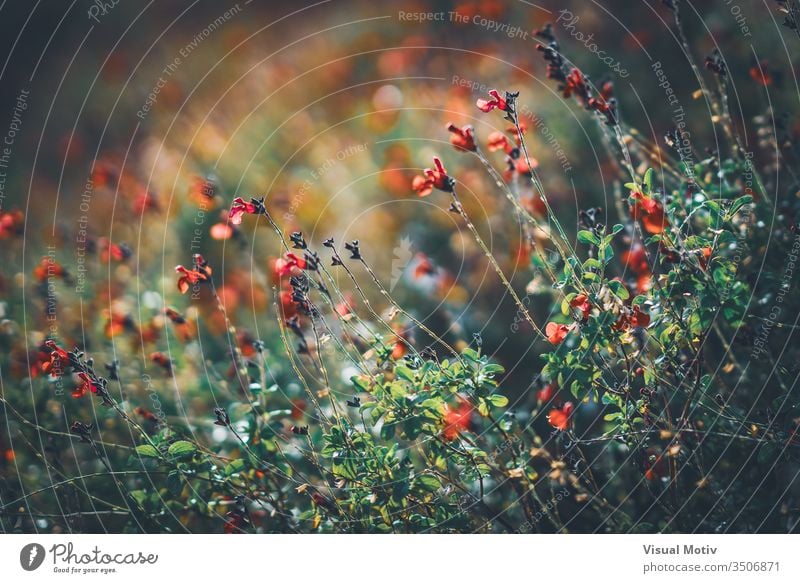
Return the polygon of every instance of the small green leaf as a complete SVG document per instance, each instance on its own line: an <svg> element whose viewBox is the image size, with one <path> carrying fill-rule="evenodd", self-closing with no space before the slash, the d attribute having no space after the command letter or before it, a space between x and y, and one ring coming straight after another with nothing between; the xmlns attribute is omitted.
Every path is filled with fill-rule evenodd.
<svg viewBox="0 0 800 583"><path fill-rule="evenodd" d="M158 450L153 446L148 444L136 446L135 450L139 456L146 457L156 458L160 457Z"/></svg>
<svg viewBox="0 0 800 583"><path fill-rule="evenodd" d="M195 445L188 441L177 441L170 446L168 450L169 455L177 458L190 456L194 454L197 449Z"/></svg>
<svg viewBox="0 0 800 583"><path fill-rule="evenodd" d="M489 401L496 407L504 407L508 405L509 401L508 397L498 394L494 394L489 397Z"/></svg>
<svg viewBox="0 0 800 583"><path fill-rule="evenodd" d="M600 239L593 233L587 230L580 230L577 235L578 241L585 244L595 245L596 246L600 244Z"/></svg>
<svg viewBox="0 0 800 583"><path fill-rule="evenodd" d="M413 382L414 380L414 374L412 370L405 366L401 365L397 365L395 368L395 373L398 377L408 381Z"/></svg>

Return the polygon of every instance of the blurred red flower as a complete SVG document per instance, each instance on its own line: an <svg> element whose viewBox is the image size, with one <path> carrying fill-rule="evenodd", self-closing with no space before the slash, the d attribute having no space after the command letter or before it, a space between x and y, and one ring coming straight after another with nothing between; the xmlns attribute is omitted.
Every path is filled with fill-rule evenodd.
<svg viewBox="0 0 800 583"><path fill-rule="evenodd" d="M438 157L433 157L435 169L426 168L422 175L415 176L412 182L412 189L415 190L420 197L424 197L430 195L434 188L447 192L451 192L452 188L451 184L452 180L448 175L441 161Z"/></svg>
<svg viewBox="0 0 800 583"><path fill-rule="evenodd" d="M549 322L546 327L545 332L550 343L554 345L558 345L563 342L572 327L554 322Z"/></svg>
<svg viewBox="0 0 800 583"><path fill-rule="evenodd" d="M506 100L500 96L499 92L493 89L488 92L492 99L488 100L480 98L476 101L476 105L482 112L488 113L494 109L498 109L502 111L508 111L508 104Z"/></svg>
<svg viewBox="0 0 800 583"><path fill-rule="evenodd" d="M466 125L461 128L459 128L452 123L448 123L447 128L450 133L451 131L450 142L457 150L464 151L476 151L476 146L474 138L474 131L472 125Z"/></svg>
<svg viewBox="0 0 800 583"><path fill-rule="evenodd" d="M207 276L196 269L189 270L181 265L175 267L175 272L181 274L178 280L177 285L179 291L184 294L189 290L190 286L197 284L203 281L207 280Z"/></svg>
<svg viewBox="0 0 800 583"><path fill-rule="evenodd" d="M668 225L663 206L660 202L652 198L644 196L641 192L635 192L630 196L636 201L632 204L631 211L632 217L636 220L641 220L643 226L646 232L653 234L659 234L663 232L664 227Z"/></svg>
<svg viewBox="0 0 800 583"><path fill-rule="evenodd" d="M471 426L471 419L473 408L467 401L462 399L456 407L448 405L446 409L444 417L445 427L443 431L443 435L446 440L451 441L455 440L462 432L470 430Z"/></svg>
<svg viewBox="0 0 800 583"><path fill-rule="evenodd" d="M561 431L565 431L569 429L570 425L570 417L574 408L573 402L567 402L560 408L553 408L547 416L548 422L555 428Z"/></svg>

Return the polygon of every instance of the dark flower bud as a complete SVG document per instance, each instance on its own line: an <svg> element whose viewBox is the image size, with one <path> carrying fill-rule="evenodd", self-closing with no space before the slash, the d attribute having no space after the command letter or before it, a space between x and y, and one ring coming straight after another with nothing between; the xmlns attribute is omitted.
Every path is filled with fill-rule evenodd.
<svg viewBox="0 0 800 583"><path fill-rule="evenodd" d="M294 232L290 235L290 239L295 249L299 249L303 250L307 249L307 244L301 232L297 231L298 232Z"/></svg>
<svg viewBox="0 0 800 583"><path fill-rule="evenodd" d="M226 411L222 408L218 407L214 409L214 414L216 418L214 424L221 426L226 427L230 426L230 418Z"/></svg>
<svg viewBox="0 0 800 583"><path fill-rule="evenodd" d="M91 443L90 435L93 428L93 424L85 424L79 421L75 421L70 427L70 432L80 437L80 441L87 443Z"/></svg>
<svg viewBox="0 0 800 583"><path fill-rule="evenodd" d="M351 259L358 260L363 259L360 253L359 242L358 240L354 240L351 242L345 244L345 249L351 253Z"/></svg>

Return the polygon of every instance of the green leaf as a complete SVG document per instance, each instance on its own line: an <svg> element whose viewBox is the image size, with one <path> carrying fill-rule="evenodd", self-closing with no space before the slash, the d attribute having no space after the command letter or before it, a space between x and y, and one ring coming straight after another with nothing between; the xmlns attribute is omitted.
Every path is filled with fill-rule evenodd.
<svg viewBox="0 0 800 583"><path fill-rule="evenodd" d="M745 195L735 200L731 206L727 213L728 217L732 217L744 206L753 202L753 197L750 195Z"/></svg>
<svg viewBox="0 0 800 583"><path fill-rule="evenodd" d="M225 475L230 476L238 473L246 469L247 464L245 460L241 458L234 460L225 467L224 470Z"/></svg>
<svg viewBox="0 0 800 583"><path fill-rule="evenodd" d="M509 401L508 397L499 394L495 394L488 397L489 401L496 407L504 407L508 405Z"/></svg>
<svg viewBox="0 0 800 583"><path fill-rule="evenodd" d="M612 247L610 245L606 245L600 249L600 258L603 263L608 264L614 256L614 252Z"/></svg>
<svg viewBox="0 0 800 583"><path fill-rule="evenodd" d="M177 458L190 456L194 454L197 449L195 445L191 442L187 441L177 441L171 445L168 450L168 454L173 457Z"/></svg>
<svg viewBox="0 0 800 583"><path fill-rule="evenodd" d="M480 358L479 353L473 349L469 348L465 348L462 352L462 354L465 358L474 362L478 362Z"/></svg>
<svg viewBox="0 0 800 583"><path fill-rule="evenodd" d="M408 381L413 382L414 380L414 374L412 370L405 366L401 365L397 365L395 368L395 373L398 377Z"/></svg>
<svg viewBox="0 0 800 583"><path fill-rule="evenodd" d="M158 450L153 446L148 444L136 446L135 450L139 456L146 457L156 458L160 457Z"/></svg>
<svg viewBox="0 0 800 583"><path fill-rule="evenodd" d="M430 474L424 474L416 477L415 481L415 485L423 490L431 492L435 492L441 487L441 483L438 477L434 475Z"/></svg>
<svg viewBox="0 0 800 583"><path fill-rule="evenodd" d="M487 364L483 369L484 374L490 375L497 374L501 374L506 371L503 366L498 364Z"/></svg>
<svg viewBox="0 0 800 583"><path fill-rule="evenodd" d="M608 282L608 286L614 294L622 300L627 300L630 296L630 295L626 287L622 282L616 280L612 280Z"/></svg>
<svg viewBox="0 0 800 583"><path fill-rule="evenodd" d="M600 239L593 233L587 230L580 230L577 235L578 241L585 244L595 245L596 246L600 244Z"/></svg>
<svg viewBox="0 0 800 583"><path fill-rule="evenodd" d="M650 195L653 191L653 183L654 169L650 168L645 172L644 179L644 186L646 190L646 194Z"/></svg>

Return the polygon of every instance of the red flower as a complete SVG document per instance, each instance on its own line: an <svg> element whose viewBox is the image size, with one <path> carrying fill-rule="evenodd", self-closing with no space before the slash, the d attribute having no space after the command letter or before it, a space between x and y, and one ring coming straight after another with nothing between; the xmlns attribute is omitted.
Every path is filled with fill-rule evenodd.
<svg viewBox="0 0 800 583"><path fill-rule="evenodd" d="M634 306L632 312L629 314L622 314L612 327L617 330L626 330L632 327L645 327L649 325L650 321L650 316L646 313L640 310L639 306Z"/></svg>
<svg viewBox="0 0 800 583"><path fill-rule="evenodd" d="M645 474L644 472L645 478L649 481L653 481L666 475L668 471L668 467L667 462L664 457L664 453L657 453L657 450L653 448L648 448L646 452L648 457L644 460Z"/></svg>
<svg viewBox="0 0 800 583"><path fill-rule="evenodd" d="M160 207L156 195L144 189L134 200L133 205L133 209L137 215L141 215L148 211L157 211Z"/></svg>
<svg viewBox="0 0 800 583"><path fill-rule="evenodd" d="M57 377L63 373L63 367L69 363L69 354L65 350L61 348L52 340L45 341L45 346L51 350L48 361L42 364L42 371L46 373L50 373L52 377Z"/></svg>
<svg viewBox="0 0 800 583"><path fill-rule="evenodd" d="M537 401L545 403L550 401L556 393L557 387L554 383L549 383L537 392Z"/></svg>
<svg viewBox="0 0 800 583"><path fill-rule="evenodd" d="M129 258L131 254L131 252L129 248L112 243L108 238L102 237L98 241L100 256L101 261L107 263L112 260L118 262L123 261Z"/></svg>
<svg viewBox="0 0 800 583"><path fill-rule="evenodd" d="M562 93L565 98L568 98L575 94L583 101L588 94L588 91L584 77L580 70L573 68L568 75L562 89Z"/></svg>
<svg viewBox="0 0 800 583"><path fill-rule="evenodd" d="M581 311L583 320L585 323L588 319L592 306L585 294L578 294L570 303L571 307L579 309Z"/></svg>
<svg viewBox="0 0 800 583"><path fill-rule="evenodd" d="M547 324L545 331L549 342L554 345L558 345L562 343L572 328L571 326L567 326L563 324L559 324L555 322L551 322Z"/></svg>
<svg viewBox="0 0 800 583"><path fill-rule="evenodd" d="M569 429L570 425L570 417L574 409L574 406L572 402L567 402L560 408L553 408L547 416L548 422L555 428L561 431L565 431Z"/></svg>
<svg viewBox="0 0 800 583"><path fill-rule="evenodd" d="M513 149L508 140L508 138L504 133L497 131L490 133L487 139L487 147L490 152L496 151L501 149L508 153Z"/></svg>
<svg viewBox="0 0 800 583"><path fill-rule="evenodd" d="M195 285L203 281L207 280L207 275L195 269L189 270L181 265L175 267L176 273L182 274L179 278L177 284L178 290L184 295L192 285Z"/></svg>
<svg viewBox="0 0 800 583"><path fill-rule="evenodd" d="M422 253L417 253L417 263L413 273L414 279L419 279L425 276L435 275L436 269L428 257Z"/></svg>
<svg viewBox="0 0 800 583"><path fill-rule="evenodd" d="M699 261L701 268L705 270L708 264L708 262L712 254L712 247L704 247L699 250L700 258L699 256Z"/></svg>
<svg viewBox="0 0 800 583"><path fill-rule="evenodd" d="M630 323L634 327L647 327L650 323L650 316L646 313L640 310L639 306L634 306L633 311L629 319Z"/></svg>
<svg viewBox="0 0 800 583"><path fill-rule="evenodd" d="M5 239L20 233L22 232L24 215L19 211L12 211L8 212L0 212L0 239Z"/></svg>
<svg viewBox="0 0 800 583"><path fill-rule="evenodd" d="M631 269L636 275L649 274L650 270L645 250L643 246L638 244L635 244L622 253L622 260L626 267Z"/></svg>
<svg viewBox="0 0 800 583"><path fill-rule="evenodd" d="M285 258L279 258L275 261L274 268L276 275L279 277L290 275L295 268L300 269L306 269L307 263L305 260L292 253L286 253Z"/></svg>
<svg viewBox="0 0 800 583"><path fill-rule="evenodd" d="M762 60L758 65L752 67L749 71L751 78L758 83L764 86L772 85L772 76L769 69L769 65L766 60Z"/></svg>
<svg viewBox="0 0 800 583"><path fill-rule="evenodd" d="M242 221L242 217L245 213L250 214L258 214L260 210L258 205L251 200L251 202L246 202L240 197L236 197L233 202L228 216L230 221L233 225L239 225Z"/></svg>
<svg viewBox="0 0 800 583"><path fill-rule="evenodd" d="M634 192L631 196L635 201L631 208L632 217L636 220L641 220L645 231L651 234L659 234L663 232L664 227L668 225L662 204L658 201L649 197L645 197L641 192Z"/></svg>
<svg viewBox="0 0 800 583"><path fill-rule="evenodd" d="M478 99L476 102L477 107L483 112L488 113L494 109L498 109L502 111L508 111L509 109L507 101L503 98L502 98L497 90L491 90L487 93L494 99L489 100L483 99Z"/></svg>
<svg viewBox="0 0 800 583"><path fill-rule="evenodd" d="M151 361L160 366L169 374L172 374L173 369L172 367L173 365L171 360L168 356L161 352L154 352L149 355Z"/></svg>
<svg viewBox="0 0 800 583"><path fill-rule="evenodd" d="M63 279L67 277L67 272L65 268L53 258L48 256L43 256L39 264L33 269L33 275L36 280L40 282L46 281L49 277L53 277Z"/></svg>
<svg viewBox="0 0 800 583"><path fill-rule="evenodd" d="M527 175L531 174L531 167L536 168L538 167L538 163L537 159L533 158L530 159L530 166L527 160L523 155L513 160L509 155L510 164L517 173L521 175Z"/></svg>
<svg viewBox="0 0 800 583"><path fill-rule="evenodd" d="M304 416L307 408L307 404L305 400L298 398L291 400L291 418L295 420L301 420Z"/></svg>
<svg viewBox="0 0 800 583"><path fill-rule="evenodd" d="M220 222L213 225L210 230L211 237L216 240L227 240L237 235L238 231L236 227L231 225L230 214L227 209L220 212ZM241 221L241 216L239 220Z"/></svg>
<svg viewBox="0 0 800 583"><path fill-rule="evenodd" d="M225 534L239 534L243 532L247 524L246 516L240 512L235 510L226 514L225 524L223 529Z"/></svg>
<svg viewBox="0 0 800 583"><path fill-rule="evenodd" d="M474 131L472 126L466 125L461 128L459 128L452 123L448 123L447 128L450 133L451 131L450 142L457 150L464 151L476 151L476 145L474 139Z"/></svg>
<svg viewBox="0 0 800 583"><path fill-rule="evenodd" d="M444 417L445 427L443 431L443 435L446 440L451 441L455 440L462 432L470 430L471 426L471 419L473 407L465 400L461 400L457 407L447 406Z"/></svg>
<svg viewBox="0 0 800 583"><path fill-rule="evenodd" d="M72 398L79 398L85 395L89 390L93 393L97 393L98 389L97 385L84 371L77 374L81 381L79 385L72 390Z"/></svg>
<svg viewBox="0 0 800 583"><path fill-rule="evenodd" d="M415 176L412 182L412 189L415 190L420 197L428 196L432 192L434 188L447 192L452 192L452 180L448 175L441 161L437 156L433 158L435 169L426 168L423 173L425 175L419 175Z"/></svg>
<svg viewBox="0 0 800 583"><path fill-rule="evenodd" d="M105 312L106 320L104 330L107 337L111 338L126 331L135 330L136 327L134 322L130 315L125 314L112 310Z"/></svg>

